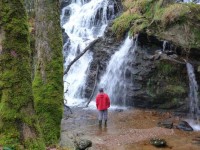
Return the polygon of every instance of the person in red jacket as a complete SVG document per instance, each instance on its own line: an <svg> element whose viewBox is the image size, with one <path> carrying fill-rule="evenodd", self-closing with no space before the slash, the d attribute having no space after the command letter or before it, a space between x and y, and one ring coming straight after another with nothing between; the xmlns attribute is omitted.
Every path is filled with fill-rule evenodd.
<svg viewBox="0 0 200 150"><path fill-rule="evenodd" d="M108 113L108 109L110 106L110 100L109 96L105 93L104 92L103 88L100 88L99 91L99 93L96 97L96 106L99 111L99 118L98 116L99 122L99 126L103 125L102 124L102 120L106 121L105 122L105 127L107 124Z"/></svg>

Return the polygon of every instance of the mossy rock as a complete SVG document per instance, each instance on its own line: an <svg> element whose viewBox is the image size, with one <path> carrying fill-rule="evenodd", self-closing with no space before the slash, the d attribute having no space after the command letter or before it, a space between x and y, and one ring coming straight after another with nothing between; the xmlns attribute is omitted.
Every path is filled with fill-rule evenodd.
<svg viewBox="0 0 200 150"><path fill-rule="evenodd" d="M150 140L150 144L151 144L157 147L166 147L167 146L167 142L163 139L155 138L151 139Z"/></svg>

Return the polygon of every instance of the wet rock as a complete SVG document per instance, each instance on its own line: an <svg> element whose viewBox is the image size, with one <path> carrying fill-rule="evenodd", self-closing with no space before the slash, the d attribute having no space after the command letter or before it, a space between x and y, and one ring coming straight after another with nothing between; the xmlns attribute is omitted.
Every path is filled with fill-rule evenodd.
<svg viewBox="0 0 200 150"><path fill-rule="evenodd" d="M158 122L157 126L158 125L160 127L168 128L169 129L173 128L173 122L169 120L163 120L165 121Z"/></svg>
<svg viewBox="0 0 200 150"><path fill-rule="evenodd" d="M63 42L64 45L67 41L69 37L67 33L66 33L64 29L62 29Z"/></svg>
<svg viewBox="0 0 200 150"><path fill-rule="evenodd" d="M140 108L152 108L152 100L150 96L150 95L147 94L147 93L140 91L135 91L134 94L133 98L134 96L134 106Z"/></svg>
<svg viewBox="0 0 200 150"><path fill-rule="evenodd" d="M155 146L158 147L164 147L168 144L167 143L164 139L160 139L154 138L156 139L150 139L150 143Z"/></svg>
<svg viewBox="0 0 200 150"><path fill-rule="evenodd" d="M160 59L160 55L162 54L157 54L155 55L154 56L154 60L159 60Z"/></svg>
<svg viewBox="0 0 200 150"><path fill-rule="evenodd" d="M169 56L171 57L170 58L176 59L177 57L178 59L178 55L174 54Z"/></svg>
<svg viewBox="0 0 200 150"><path fill-rule="evenodd" d="M67 6L71 3L71 0L61 0L60 8L62 9Z"/></svg>
<svg viewBox="0 0 200 150"><path fill-rule="evenodd" d="M85 139L81 139L78 141L76 141L76 150L86 150L87 148L92 146L92 142L89 140Z"/></svg>
<svg viewBox="0 0 200 150"><path fill-rule="evenodd" d="M141 89L142 87L142 85L137 83L135 83L132 88L133 91L137 91Z"/></svg>
<svg viewBox="0 0 200 150"><path fill-rule="evenodd" d="M123 109L115 109L116 112L123 112Z"/></svg>
<svg viewBox="0 0 200 150"><path fill-rule="evenodd" d="M193 131L193 128L185 121L180 121L177 126L178 129L185 131Z"/></svg>

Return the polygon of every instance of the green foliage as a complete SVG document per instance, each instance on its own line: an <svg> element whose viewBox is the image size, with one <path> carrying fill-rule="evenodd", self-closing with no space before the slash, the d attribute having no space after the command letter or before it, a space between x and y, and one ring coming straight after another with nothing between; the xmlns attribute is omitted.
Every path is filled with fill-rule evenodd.
<svg viewBox="0 0 200 150"><path fill-rule="evenodd" d="M141 16L137 14L131 15L128 13L123 13L119 18L115 19L114 23L112 27L113 31L117 34L117 38L119 39L124 36L124 34L128 31L130 27L132 22L137 19L141 17Z"/></svg>
<svg viewBox="0 0 200 150"><path fill-rule="evenodd" d="M169 2L162 0L124 0L123 2L125 10L122 15L115 19L113 26L113 30L116 34L118 39L122 38L129 30L129 35L133 35L139 32L145 32L150 35L155 35L163 39L166 37L165 31L169 33L168 29L169 30L177 29L178 35L184 33L185 39L191 39L184 42L179 40L175 41L173 36L172 38L175 44L179 44L184 47L191 48L200 48L199 28L200 24L199 25L200 17L200 5L192 3L176 3L169 1ZM176 28L176 27L181 25L182 28ZM166 36L169 38L170 35Z"/></svg>
<svg viewBox="0 0 200 150"><path fill-rule="evenodd" d="M135 3L134 7L135 7L143 14L150 11L152 7L152 3L153 5L156 0L136 0Z"/></svg>
<svg viewBox="0 0 200 150"><path fill-rule="evenodd" d="M132 35L134 35L134 33L138 33L144 30L148 27L149 23L148 20L147 20L143 18L139 19L137 19L134 23L134 24L130 29L129 33Z"/></svg>
<svg viewBox="0 0 200 150"><path fill-rule="evenodd" d="M174 94L179 95L181 96L182 94L186 92L186 91L182 86L178 85L168 85L167 87L166 85L165 91L166 89L166 93L168 93L174 95Z"/></svg>
<svg viewBox="0 0 200 150"><path fill-rule="evenodd" d="M25 149L30 150L38 150L43 148L44 147L45 147L43 140L37 138L35 139L29 139L24 142L24 145Z"/></svg>
<svg viewBox="0 0 200 150"><path fill-rule="evenodd" d="M16 150L21 149L19 148L23 145L20 145L19 130L18 132L16 127L12 127L12 126L8 124L8 125L3 131L1 128L1 133L2 133L4 134L0 134L0 141L1 145L6 146L4 147L8 147L12 149L18 149ZM6 132L6 130L8 130L11 132Z"/></svg>
<svg viewBox="0 0 200 150"><path fill-rule="evenodd" d="M167 76L172 75L177 71L176 67L171 64L166 63L166 62L163 61L158 64L160 65L157 65L158 71L159 69L159 74L161 74L163 76Z"/></svg>
<svg viewBox="0 0 200 150"><path fill-rule="evenodd" d="M186 16L190 13L190 11L189 7L183 4L172 4L174 5L169 5L169 7L165 8L162 17L161 15L161 19L163 26L167 27L165 26L172 25L174 23L179 22L179 23L184 21L186 20Z"/></svg>
<svg viewBox="0 0 200 150"><path fill-rule="evenodd" d="M192 27L192 33L194 36L193 41L190 43L192 43L191 47L200 47L200 32L199 28L194 27L193 29Z"/></svg>

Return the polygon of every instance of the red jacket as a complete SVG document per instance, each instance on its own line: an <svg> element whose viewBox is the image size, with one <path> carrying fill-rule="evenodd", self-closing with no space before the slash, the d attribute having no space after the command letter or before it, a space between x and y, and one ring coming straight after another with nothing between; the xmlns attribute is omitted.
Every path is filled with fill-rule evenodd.
<svg viewBox="0 0 200 150"><path fill-rule="evenodd" d="M96 106L98 110L105 110L109 108L110 106L110 100L107 94L103 93L99 93L96 97Z"/></svg>

